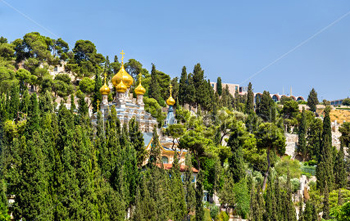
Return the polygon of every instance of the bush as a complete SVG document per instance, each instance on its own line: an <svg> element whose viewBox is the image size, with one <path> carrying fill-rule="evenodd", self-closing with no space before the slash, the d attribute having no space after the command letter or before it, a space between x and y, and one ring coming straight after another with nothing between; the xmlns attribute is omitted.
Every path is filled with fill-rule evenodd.
<svg viewBox="0 0 350 221"><path fill-rule="evenodd" d="M228 221L229 219L229 217L227 213L223 211L221 211L217 216L215 219L215 221Z"/></svg>
<svg viewBox="0 0 350 221"><path fill-rule="evenodd" d="M219 208L216 206L212 206L214 207L211 207L210 211L210 215L212 219L214 219L218 216L219 212Z"/></svg>
<svg viewBox="0 0 350 221"><path fill-rule="evenodd" d="M291 181L292 189L293 193L297 192L298 189L299 191L300 187L300 182L298 178L295 178L291 179Z"/></svg>

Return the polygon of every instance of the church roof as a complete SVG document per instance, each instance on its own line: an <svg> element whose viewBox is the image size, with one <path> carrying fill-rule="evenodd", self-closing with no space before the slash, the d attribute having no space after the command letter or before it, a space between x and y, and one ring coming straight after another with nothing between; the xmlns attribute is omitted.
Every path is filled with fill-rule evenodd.
<svg viewBox="0 0 350 221"><path fill-rule="evenodd" d="M164 169L169 170L173 167L173 164L163 164ZM180 165L180 172L185 172L187 170L187 166L185 165ZM193 173L197 173L199 172L196 168L192 167L192 171ZM157 164L158 167L162 168L162 165L161 164Z"/></svg>

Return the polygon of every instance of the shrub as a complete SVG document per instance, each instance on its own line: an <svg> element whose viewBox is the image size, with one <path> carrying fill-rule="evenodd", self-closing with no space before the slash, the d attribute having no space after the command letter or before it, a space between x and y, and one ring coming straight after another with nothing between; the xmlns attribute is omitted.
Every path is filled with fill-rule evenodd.
<svg viewBox="0 0 350 221"><path fill-rule="evenodd" d="M215 221L228 221L229 219L229 217L227 213L223 211L221 211L217 216L215 219Z"/></svg>

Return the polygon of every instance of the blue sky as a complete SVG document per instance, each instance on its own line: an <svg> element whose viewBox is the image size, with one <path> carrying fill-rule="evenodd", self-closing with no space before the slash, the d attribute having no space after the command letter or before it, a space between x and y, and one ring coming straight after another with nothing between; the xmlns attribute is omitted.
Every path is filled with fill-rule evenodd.
<svg viewBox="0 0 350 221"><path fill-rule="evenodd" d="M112 58L123 49L126 59L133 58L140 61L148 70L153 62L158 69L174 77L179 75L184 64L190 73L197 62L201 63L207 77L214 82L220 76L226 82L247 85L247 79L258 72L251 80L255 92L268 90L272 93L289 93L289 88L293 87L293 95L307 96L313 86L318 93L320 100L325 99L331 100L350 96L350 14L325 30L272 65L260 72L265 67L293 48L350 11L350 1L342 0L298 0L290 1L270 0L266 1L256 0L239 1L229 0L225 1L185 0L172 1L160 0L117 1L63 0L58 1L42 0L21 1L17 0L0 0L0 36L7 37L11 42L29 32L38 31L43 35L55 38L61 37L73 48L76 40L83 39L93 41L99 52ZM22 16L21 12L30 18Z"/></svg>

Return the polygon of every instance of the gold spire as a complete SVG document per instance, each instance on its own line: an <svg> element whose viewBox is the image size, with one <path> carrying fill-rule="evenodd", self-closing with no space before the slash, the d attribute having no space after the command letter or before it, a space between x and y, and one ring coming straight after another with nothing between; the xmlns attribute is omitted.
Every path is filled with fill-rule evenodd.
<svg viewBox="0 0 350 221"><path fill-rule="evenodd" d="M127 90L127 86L123 83L123 80L120 81L120 82L116 87L117 92L122 93L123 93Z"/></svg>
<svg viewBox="0 0 350 221"><path fill-rule="evenodd" d="M125 52L124 54L123 49L121 53L120 53L122 56L121 61L122 59L121 66L121 67L117 74L112 78L112 82L115 87L122 81L124 82L128 89L133 83L133 79L126 71L124 67L124 63L123 61Z"/></svg>
<svg viewBox="0 0 350 221"><path fill-rule="evenodd" d="M169 106L173 106L175 103L175 101L173 97L172 96L172 87L173 87L170 83L169 89L170 87L169 92L170 90L170 95L166 102Z"/></svg>
<svg viewBox="0 0 350 221"><path fill-rule="evenodd" d="M146 89L142 86L141 81L142 76L140 72L139 77L139 84L135 89L135 93L138 95L144 95L146 91Z"/></svg>
<svg viewBox="0 0 350 221"><path fill-rule="evenodd" d="M100 89L100 93L103 95L108 95L110 93L110 89L107 84L106 81L107 77L107 73L105 73L104 76L105 76L104 79L104 84Z"/></svg>

